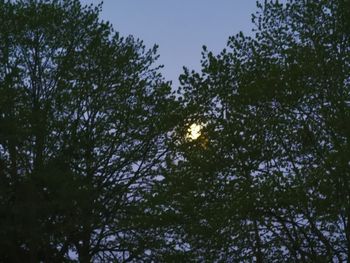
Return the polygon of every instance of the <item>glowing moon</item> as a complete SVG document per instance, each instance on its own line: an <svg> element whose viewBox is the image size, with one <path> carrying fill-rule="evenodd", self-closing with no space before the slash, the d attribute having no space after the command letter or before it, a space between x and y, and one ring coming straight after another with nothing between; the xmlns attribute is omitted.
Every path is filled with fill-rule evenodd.
<svg viewBox="0 0 350 263"><path fill-rule="evenodd" d="M202 126L198 124L192 124L189 128L188 130L187 137L188 138L192 140L196 140L199 136L200 138Z"/></svg>

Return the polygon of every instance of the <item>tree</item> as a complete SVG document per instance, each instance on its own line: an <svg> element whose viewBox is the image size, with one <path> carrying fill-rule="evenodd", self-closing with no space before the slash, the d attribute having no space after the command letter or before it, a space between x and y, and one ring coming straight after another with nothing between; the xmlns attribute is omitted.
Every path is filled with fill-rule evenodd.
<svg viewBox="0 0 350 263"><path fill-rule="evenodd" d="M148 250L156 240L149 235L150 229L141 228L144 197L159 174L157 168L163 161L167 149L165 143L172 125L177 105L171 92L169 83L164 81L155 64L157 57L157 47L147 50L141 41L130 37L124 38L115 33L110 24L99 20L100 7L82 6L78 0L32 0L10 1L1 0L0 5L0 214L0 261L13 262L72 262L75 256L80 262L135 261L150 257Z"/></svg>
<svg viewBox="0 0 350 263"><path fill-rule="evenodd" d="M178 245L178 250L192 260L235 262L350 262L350 227L349 126L350 19L350 2L345 0L298 1L290 0L283 4L278 1L266 1L258 4L259 12L253 15L255 37L245 36L241 33L229 39L227 48L216 56L203 47L202 72L198 73L186 69L181 78L181 101L189 122L205 123L201 137L195 141L173 144L172 155L164 172L166 178L154 190L159 193L156 199L165 209L156 210L160 218L171 219L164 228ZM181 141L184 132L179 129L173 141ZM203 148L203 139L208 141Z"/></svg>

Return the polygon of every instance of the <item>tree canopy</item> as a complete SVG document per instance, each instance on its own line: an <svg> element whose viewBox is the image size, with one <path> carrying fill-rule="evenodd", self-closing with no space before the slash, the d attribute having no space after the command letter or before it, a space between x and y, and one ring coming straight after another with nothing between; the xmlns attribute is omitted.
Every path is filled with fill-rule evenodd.
<svg viewBox="0 0 350 263"><path fill-rule="evenodd" d="M178 89L163 79L157 64L157 46L147 50L142 41L131 37L121 37L108 22L99 19L100 6L82 6L78 0L0 0L0 262L158 262L350 262L350 0L288 0L281 2L275 0L257 1L258 12L252 15L253 37L240 33L229 38L226 48L217 56L203 46L200 73L184 68ZM195 136L188 136L190 127L196 127Z"/></svg>
<svg viewBox="0 0 350 263"><path fill-rule="evenodd" d="M157 58L157 47L147 50L141 41L130 37L124 38L114 31L110 24L99 20L100 7L82 6L78 0L28 1L0 1L0 142L1 204L0 257L2 262L60 262L72 260L71 255L76 255L80 262L100 261L105 262L112 260L129 261L147 257L145 253L147 247L152 245L145 230L139 229L142 195L158 175L157 168L167 150L165 144L171 113L176 107L168 82L164 81L155 62Z"/></svg>
<svg viewBox="0 0 350 263"><path fill-rule="evenodd" d="M174 154L165 172L165 181L156 189L161 197L156 199L168 209L159 212L160 216L177 218L165 228L173 231L174 240L182 244L181 250L188 260L214 262L349 262L350 240L349 230L350 222L350 176L349 131L350 103L350 67L349 1L287 1L283 4L276 1L266 1L258 4L259 11L253 15L255 37L245 36L242 32L230 38L226 48L217 56L203 47L202 69L199 73L186 69L180 77L181 82L180 101L188 114L187 119L197 123L205 123L201 137L196 141L174 146Z"/></svg>

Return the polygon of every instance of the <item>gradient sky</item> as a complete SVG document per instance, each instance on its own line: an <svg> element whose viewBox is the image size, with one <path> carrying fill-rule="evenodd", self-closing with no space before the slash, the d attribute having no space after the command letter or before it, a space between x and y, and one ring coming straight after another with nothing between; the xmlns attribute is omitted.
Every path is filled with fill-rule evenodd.
<svg viewBox="0 0 350 263"><path fill-rule="evenodd" d="M183 72L182 67L185 66L191 69L199 70L201 56L202 46L206 45L211 52L218 53L224 48L229 37L241 31L247 34L251 34L252 23L251 22L251 14L256 11L256 0L104 0L102 15L102 19L110 21L116 30L124 36L132 35L143 40L147 47L151 47L155 44L159 45L158 53L160 54L159 63L164 65L162 72L166 80L172 80L175 87L178 85L178 76ZM100 3L100 0L80 0L84 4L91 3L96 4Z"/></svg>

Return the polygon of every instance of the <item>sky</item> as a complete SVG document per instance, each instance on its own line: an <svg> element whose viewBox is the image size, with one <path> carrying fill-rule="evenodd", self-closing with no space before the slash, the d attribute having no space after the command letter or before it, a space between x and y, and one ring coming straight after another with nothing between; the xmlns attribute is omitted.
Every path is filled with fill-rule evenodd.
<svg viewBox="0 0 350 263"><path fill-rule="evenodd" d="M104 0L101 19L110 21L115 29L123 36L131 35L144 41L145 45L150 48L155 44L159 45L158 52L160 56L158 63L164 65L162 73L166 80L171 80L176 88L179 85L178 78L183 71L183 66L198 71L200 70L200 65L202 46L206 45L210 51L217 54L225 47L229 36L234 35L242 31L246 34L251 34L252 25L251 20L251 14L257 10L256 5L256 0ZM101 0L80 0L84 4L98 4Z"/></svg>

